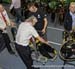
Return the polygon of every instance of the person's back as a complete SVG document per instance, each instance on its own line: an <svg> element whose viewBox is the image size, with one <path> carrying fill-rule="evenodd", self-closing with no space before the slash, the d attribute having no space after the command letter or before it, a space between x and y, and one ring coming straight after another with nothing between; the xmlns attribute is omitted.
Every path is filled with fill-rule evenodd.
<svg viewBox="0 0 75 69"><path fill-rule="evenodd" d="M29 17L33 15L37 18L38 21L37 22L34 27L35 27L35 28L39 34L39 35L43 37L43 36L46 32L47 24L47 16L44 12L43 10L42 12L42 8L40 11L40 8L35 5L37 4L32 3L31 2L28 6L29 13L28 16ZM45 36L45 38L46 38L46 37Z"/></svg>
<svg viewBox="0 0 75 69"><path fill-rule="evenodd" d="M32 36L32 32L33 28L28 22L24 22L22 23L21 23L18 29L16 37L16 41L20 44L28 45L29 41L29 40Z"/></svg>

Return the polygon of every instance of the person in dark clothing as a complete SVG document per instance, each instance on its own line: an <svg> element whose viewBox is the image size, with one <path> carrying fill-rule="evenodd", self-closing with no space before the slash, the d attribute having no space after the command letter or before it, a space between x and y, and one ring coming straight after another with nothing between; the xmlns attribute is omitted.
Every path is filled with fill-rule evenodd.
<svg viewBox="0 0 75 69"><path fill-rule="evenodd" d="M75 2L71 2L69 7L69 11L66 13L64 21L64 27L65 31L63 31L67 34L64 34L64 39L67 40L67 39L71 33L72 38L75 39L75 34L74 36L75 32Z"/></svg>
<svg viewBox="0 0 75 69"><path fill-rule="evenodd" d="M64 27L66 31L70 31L75 30L75 2L72 2L69 7L69 12L66 13L64 21Z"/></svg>
<svg viewBox="0 0 75 69"><path fill-rule="evenodd" d="M55 18L55 10L52 10L51 17L51 22L53 22L54 24Z"/></svg>
<svg viewBox="0 0 75 69"><path fill-rule="evenodd" d="M46 33L47 23L47 16L42 9L37 6L37 5L33 3L29 3L28 6L28 8L29 12L27 16L29 17L33 15L36 17L38 21L35 26L34 26L37 31L38 32L40 36L42 36Z"/></svg>
<svg viewBox="0 0 75 69"><path fill-rule="evenodd" d="M69 12L65 15L64 24L64 26L65 30L70 31L72 30L72 18Z"/></svg>

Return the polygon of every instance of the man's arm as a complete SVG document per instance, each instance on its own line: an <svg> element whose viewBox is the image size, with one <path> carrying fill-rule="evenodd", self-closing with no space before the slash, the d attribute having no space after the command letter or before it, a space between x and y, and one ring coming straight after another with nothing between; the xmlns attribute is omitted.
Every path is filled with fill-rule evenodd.
<svg viewBox="0 0 75 69"><path fill-rule="evenodd" d="M46 31L47 25L48 23L47 18L44 18L44 28L42 30L43 33L47 32Z"/></svg>
<svg viewBox="0 0 75 69"><path fill-rule="evenodd" d="M36 28L32 27L31 27L30 31L31 29L31 34L37 39L41 42L47 44L48 44L48 41L45 40L41 37L39 35L35 29Z"/></svg>
<svg viewBox="0 0 75 69"><path fill-rule="evenodd" d="M37 39L41 42L47 44L48 44L48 41L44 40L42 37L39 36L35 38Z"/></svg>
<svg viewBox="0 0 75 69"><path fill-rule="evenodd" d="M7 22L8 26L13 26L11 27L15 26L15 23L11 21L6 11L5 10L6 16L5 15Z"/></svg>

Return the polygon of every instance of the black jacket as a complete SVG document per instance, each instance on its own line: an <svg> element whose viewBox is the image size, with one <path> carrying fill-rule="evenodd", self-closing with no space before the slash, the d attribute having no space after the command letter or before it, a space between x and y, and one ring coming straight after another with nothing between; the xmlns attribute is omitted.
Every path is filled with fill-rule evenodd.
<svg viewBox="0 0 75 69"><path fill-rule="evenodd" d="M64 22L64 26L65 30L70 31L72 30L72 15L71 17L70 12L68 12L65 16Z"/></svg>

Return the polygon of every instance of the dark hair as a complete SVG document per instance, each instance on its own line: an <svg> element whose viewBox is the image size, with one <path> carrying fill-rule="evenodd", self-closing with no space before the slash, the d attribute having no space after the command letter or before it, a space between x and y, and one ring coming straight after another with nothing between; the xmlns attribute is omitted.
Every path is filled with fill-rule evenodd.
<svg viewBox="0 0 75 69"><path fill-rule="evenodd" d="M31 8L29 7L34 6L34 3L28 3L28 6L26 7Z"/></svg>
<svg viewBox="0 0 75 69"><path fill-rule="evenodd" d="M36 3L28 3L28 6L26 7L31 8L29 7L34 6L38 8L38 4Z"/></svg>

